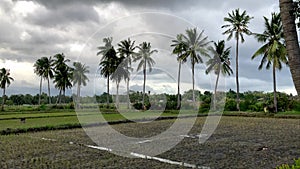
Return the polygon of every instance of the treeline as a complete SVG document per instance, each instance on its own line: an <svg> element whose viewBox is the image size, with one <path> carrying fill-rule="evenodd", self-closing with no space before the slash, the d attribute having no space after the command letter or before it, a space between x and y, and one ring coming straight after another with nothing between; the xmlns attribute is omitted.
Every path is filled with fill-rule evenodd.
<svg viewBox="0 0 300 169"><path fill-rule="evenodd" d="M20 94L16 95L6 96L6 100L5 104L8 105L39 105L39 98L40 100L40 104L49 104L49 98L51 99L51 103L55 103L57 100L59 96L55 96L47 97L49 96L45 93L40 94L42 95L36 94L37 95L25 94L26 95ZM72 96L65 96L61 99L65 102L63 103L69 103L73 102L73 100ZM2 96L0 99L2 102Z"/></svg>
<svg viewBox="0 0 300 169"><path fill-rule="evenodd" d="M274 103L273 93L266 93L259 91L247 91L249 92L240 93L240 100L241 98L240 107L241 111L249 111L262 112L267 107L272 107ZM177 94L152 94L149 92L145 94L144 102L147 109L158 110L177 110ZM289 111L300 111L300 100L295 96L284 93L277 92L277 99L278 109L280 112ZM26 95L21 94L17 95L12 95L7 98L6 105L39 105L39 94L35 95L25 94ZM210 111L211 102L213 98L213 93L208 91L202 92L196 90L195 95L200 104L199 113L204 113ZM82 105L88 105L92 103L101 105L99 107L106 105L107 99L108 94L104 92L102 95L88 96L82 97L81 100ZM143 92L136 91L131 91L129 97L130 95L130 102L134 109L143 109L143 103L142 105L143 96ZM236 111L236 92L230 89L226 94L226 101L224 109L226 111ZM179 96L182 101L181 109L189 109L193 108L192 100L193 98L193 94L192 89ZM41 104L48 105L48 97L46 93L42 93L41 98ZM69 104L73 103L73 96L65 96L63 99L65 103ZM120 103L127 103L127 95L120 95L119 98ZM115 102L115 95L109 95L109 101L113 106ZM50 96L53 103L56 101L59 96ZM115 106L110 107L115 109Z"/></svg>

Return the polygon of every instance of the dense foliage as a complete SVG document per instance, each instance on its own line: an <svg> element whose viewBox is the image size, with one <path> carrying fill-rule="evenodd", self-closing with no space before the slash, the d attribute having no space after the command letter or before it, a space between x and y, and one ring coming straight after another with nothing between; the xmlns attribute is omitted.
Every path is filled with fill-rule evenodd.
<svg viewBox="0 0 300 169"><path fill-rule="evenodd" d="M249 111L260 112L264 111L265 107L273 107L273 93L267 93L259 91L247 91L249 92L240 93L240 100L241 98L240 107L241 111ZM149 91L145 96L145 105L147 109L160 110L164 109L167 110L177 110L177 94L151 94ZM279 112L289 111L293 110L300 111L300 101L297 97L283 93L277 92L278 108ZM7 98L6 105L38 105L39 96L38 94L33 96L29 94L24 95L20 94L18 95L12 95ZM202 92L196 90L195 94L199 101L201 105L199 111L201 113L209 111L213 97L212 93L208 91ZM226 94L226 103L224 109L226 111L236 111L236 92L230 89ZM88 96L82 97L81 101L83 104L94 103L100 103L98 104L106 103L107 99L107 93L103 93L102 95ZM136 109L144 109L142 104L142 100L143 92L138 92L130 91L130 97L131 105ZM189 90L180 95L182 102L181 109L187 109L191 108L189 101L191 102L193 98L192 90ZM41 104L48 104L48 97L46 93L42 93L41 98ZM126 95L120 95L119 101L122 103L126 103L127 100ZM66 96L66 103L72 103L73 101L72 96ZM110 103L115 103L114 99L115 95L109 95ZM56 101L58 96L51 96L52 103ZM0 102L2 99L0 97Z"/></svg>

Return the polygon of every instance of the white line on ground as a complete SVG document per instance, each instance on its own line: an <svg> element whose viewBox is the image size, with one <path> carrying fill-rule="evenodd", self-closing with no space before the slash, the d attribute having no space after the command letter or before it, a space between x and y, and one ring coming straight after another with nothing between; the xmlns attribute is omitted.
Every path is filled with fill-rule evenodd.
<svg viewBox="0 0 300 169"><path fill-rule="evenodd" d="M137 144L141 144L149 142L152 142L154 140L145 140L137 142Z"/></svg>
<svg viewBox="0 0 300 169"><path fill-rule="evenodd" d="M132 156L139 158L151 160L154 160L169 164L182 166L190 168L206 169L210 169L210 167L202 166L198 166L194 164L190 164L188 163L175 161L158 157L152 156L148 156L146 155L133 152L128 153ZM113 150L109 148L99 146L87 145L83 145L89 148L97 149L98 150L112 152ZM45 138L43 137L39 139L50 141L58 141L55 139ZM137 143L144 143L154 141L152 140L144 140ZM75 144L77 143L71 142L68 143L71 144ZM187 135L180 135L183 136L189 136ZM36 137L31 137L34 138L38 138Z"/></svg>

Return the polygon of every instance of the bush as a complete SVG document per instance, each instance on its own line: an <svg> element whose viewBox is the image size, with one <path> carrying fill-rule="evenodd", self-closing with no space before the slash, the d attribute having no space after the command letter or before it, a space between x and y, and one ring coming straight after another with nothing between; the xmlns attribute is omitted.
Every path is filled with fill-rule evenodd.
<svg viewBox="0 0 300 169"><path fill-rule="evenodd" d="M293 100L290 106L291 109L296 111L300 111L300 101L298 101L294 100L294 102Z"/></svg>
<svg viewBox="0 0 300 169"><path fill-rule="evenodd" d="M204 102L202 103L201 104L199 108L199 113L205 113L209 112L210 108L210 104Z"/></svg>
<svg viewBox="0 0 300 169"><path fill-rule="evenodd" d="M134 102L133 107L138 110L142 110L143 108L143 104L138 102L139 103L135 103Z"/></svg>
<svg viewBox="0 0 300 169"><path fill-rule="evenodd" d="M38 110L42 110L42 111L46 110L47 106L44 104L43 104L39 106Z"/></svg>
<svg viewBox="0 0 300 169"><path fill-rule="evenodd" d="M135 109L140 110L144 110L144 107L142 103L138 102L139 103L134 103L133 106ZM149 103L145 103L146 110L148 110L151 106L151 104Z"/></svg>
<svg viewBox="0 0 300 169"><path fill-rule="evenodd" d="M275 168L278 169L300 169L300 158L297 159L299 160L295 160L295 164L290 166L291 165L285 164L284 164L278 167Z"/></svg>
<svg viewBox="0 0 300 169"><path fill-rule="evenodd" d="M237 111L236 106L236 101L233 99L228 99L226 100L225 109L227 111Z"/></svg>

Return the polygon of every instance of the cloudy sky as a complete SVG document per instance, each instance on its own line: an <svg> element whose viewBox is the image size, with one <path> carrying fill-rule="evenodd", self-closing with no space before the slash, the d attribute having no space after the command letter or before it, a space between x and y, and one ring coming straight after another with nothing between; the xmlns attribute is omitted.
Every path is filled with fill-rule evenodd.
<svg viewBox="0 0 300 169"><path fill-rule="evenodd" d="M204 30L204 34L212 41L226 39L226 35L222 35L223 18L232 10L238 8L246 10L248 14L254 17L248 28L253 32L259 33L263 31L263 16L269 17L272 12L279 11L278 1L270 0L257 1L249 0L230 0L226 1L214 0L209 1L203 0L150 0L146 1L138 0L124 0L120 1L104 0L89 0L85 1L77 0L40 0L34 1L0 0L0 28L1 32L0 41L0 66L9 69L15 80L7 90L8 94L30 93L34 94L39 92L39 77L33 73L33 64L39 58L45 56L52 56L58 53L63 53L72 61L81 61L90 67L90 82L87 87L83 88L84 95L104 92L106 87L105 79L97 75L97 66L101 57L96 55L98 46L103 45L102 38L112 36L116 45L120 40L131 38L138 44L144 41L151 42L153 48L159 51L152 56L156 61L155 70L147 76L147 90L156 93L164 92L175 93L178 64L171 53L170 42L179 33L184 33L185 29L197 26L199 31ZM253 37L246 37L246 42L240 46L240 85L241 91L272 91L272 74L270 70L257 70L260 59L250 60L251 56L262 44L257 43ZM205 65L198 65L196 69L196 87L201 90L212 90L214 83L215 75L204 75ZM279 91L296 94L288 67L284 67L277 75L277 83ZM182 76L182 91L191 88L191 77L190 66L188 62L183 65ZM131 90L141 90L142 84L141 73L135 71L132 75ZM235 90L235 77L231 76L220 82L220 89L226 90L231 89ZM235 45L234 41L229 41L225 44L232 47L231 58L232 68L235 69ZM52 87L53 95L58 94L57 90ZM123 83L120 91L125 90ZM46 93L46 83L44 83L44 90ZM111 89L114 90L114 84Z"/></svg>

